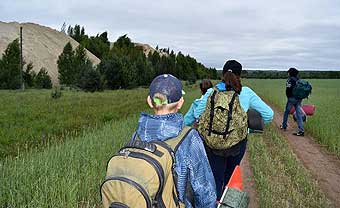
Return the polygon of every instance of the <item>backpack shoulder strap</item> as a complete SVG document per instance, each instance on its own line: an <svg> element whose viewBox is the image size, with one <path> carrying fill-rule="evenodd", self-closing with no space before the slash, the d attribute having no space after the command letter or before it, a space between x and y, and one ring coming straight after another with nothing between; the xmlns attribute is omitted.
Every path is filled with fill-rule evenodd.
<svg viewBox="0 0 340 208"><path fill-rule="evenodd" d="M229 104L228 103L229 108L227 121L226 125L226 129L224 133L224 138L226 138L226 135L230 133L232 131L229 131L230 123L231 119L232 121L232 116L233 106L236 98L238 94L235 91L233 95L233 96Z"/></svg>
<svg viewBox="0 0 340 208"><path fill-rule="evenodd" d="M170 139L164 142L169 145L174 152L176 152L178 148L182 142L186 137L193 129L194 128L187 127L185 126L181 132L177 137Z"/></svg>
<svg viewBox="0 0 340 208"><path fill-rule="evenodd" d="M213 94L210 97L210 118L209 123L208 136L210 136L212 131L212 127L214 115L214 114L215 98L217 93L219 92L218 89L214 88Z"/></svg>
<svg viewBox="0 0 340 208"><path fill-rule="evenodd" d="M137 131L135 131L132 135L129 141L130 142L135 140L138 139Z"/></svg>

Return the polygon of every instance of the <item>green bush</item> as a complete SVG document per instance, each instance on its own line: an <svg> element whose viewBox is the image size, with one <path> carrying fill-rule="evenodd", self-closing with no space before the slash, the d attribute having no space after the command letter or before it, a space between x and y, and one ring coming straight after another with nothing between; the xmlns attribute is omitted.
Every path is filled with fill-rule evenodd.
<svg viewBox="0 0 340 208"><path fill-rule="evenodd" d="M51 93L51 97L54 99L59 99L62 95L60 88L61 87L54 87Z"/></svg>
<svg viewBox="0 0 340 208"><path fill-rule="evenodd" d="M47 71L45 68L41 68L39 72L35 77L35 87L38 88L51 89L52 87L52 83Z"/></svg>

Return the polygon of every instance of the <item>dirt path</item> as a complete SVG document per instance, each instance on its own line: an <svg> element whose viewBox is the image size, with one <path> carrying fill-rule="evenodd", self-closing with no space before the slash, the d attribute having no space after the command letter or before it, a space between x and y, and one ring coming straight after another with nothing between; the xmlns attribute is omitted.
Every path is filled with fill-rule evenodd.
<svg viewBox="0 0 340 208"><path fill-rule="evenodd" d="M308 133L303 137L298 137L291 134L296 131L297 127L294 121L289 121L287 131L281 131L282 135L284 135L293 151L302 163L309 171L316 180L317 180L321 190L325 193L326 197L333 203L334 207L340 208L340 160L335 156L330 154L322 147L314 141L315 141ZM256 192L256 186L249 163L249 155L246 153L241 163L243 183L243 190L247 192L250 197L249 208L255 208L259 207L259 199ZM275 109L274 123L278 128L282 121L283 113L273 107L274 111Z"/></svg>
<svg viewBox="0 0 340 208"><path fill-rule="evenodd" d="M340 160L336 156L329 154L326 150L316 143L314 139L310 136L308 134L303 137L298 137L291 134L297 129L295 122L290 121L288 125L287 131L282 131L282 135L284 135L288 141L292 149L299 159L317 181L321 189L334 205L336 207L340 207ZM277 127L282 123L283 113L279 112L277 109L273 108L275 110L274 123Z"/></svg>
<svg viewBox="0 0 340 208"><path fill-rule="evenodd" d="M255 183L250 166L249 161L249 157L247 153L247 151L243 158L241 164L242 175L243 187L243 191L247 192L249 196L249 200L250 199L248 208L258 208L259 206L259 199L256 192L256 187Z"/></svg>

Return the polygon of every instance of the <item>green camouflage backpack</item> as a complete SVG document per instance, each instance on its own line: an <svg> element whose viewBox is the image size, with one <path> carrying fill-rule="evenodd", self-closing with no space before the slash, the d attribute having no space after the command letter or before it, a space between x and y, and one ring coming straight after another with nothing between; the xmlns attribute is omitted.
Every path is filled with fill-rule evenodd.
<svg viewBox="0 0 340 208"><path fill-rule="evenodd" d="M118 153L111 157L107 165L106 179L102 184L100 189L103 207L108 208L132 208L136 207L141 208L177 208L184 207L183 203L179 201L177 194L176 187L175 157L175 153L179 146L191 129L186 126L182 131L179 136L165 141L150 141L152 142L141 141L136 134L132 140L120 149Z"/></svg>
<svg viewBox="0 0 340 208"><path fill-rule="evenodd" d="M296 81L296 83L295 87L294 87L292 92L294 97L299 99L303 99L308 98L308 97L311 93L312 89L312 87L309 82L301 79L300 79Z"/></svg>
<svg viewBox="0 0 340 208"><path fill-rule="evenodd" d="M211 149L220 150L228 149L238 143L242 140L246 138L248 126L247 120L247 114L242 108L240 104L239 97L237 93L233 91L224 91L222 92L215 88L214 91L208 99L206 108L200 118L198 125L198 130L203 137L205 142Z"/></svg>

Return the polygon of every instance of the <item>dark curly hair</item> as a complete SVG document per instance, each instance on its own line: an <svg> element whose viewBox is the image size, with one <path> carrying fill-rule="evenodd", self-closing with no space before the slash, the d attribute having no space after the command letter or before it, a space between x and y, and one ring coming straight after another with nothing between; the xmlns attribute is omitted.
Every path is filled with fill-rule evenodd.
<svg viewBox="0 0 340 208"><path fill-rule="evenodd" d="M203 79L201 83L200 84L200 88L203 96L205 94L208 89L213 87L213 86L212 82L208 79Z"/></svg>

